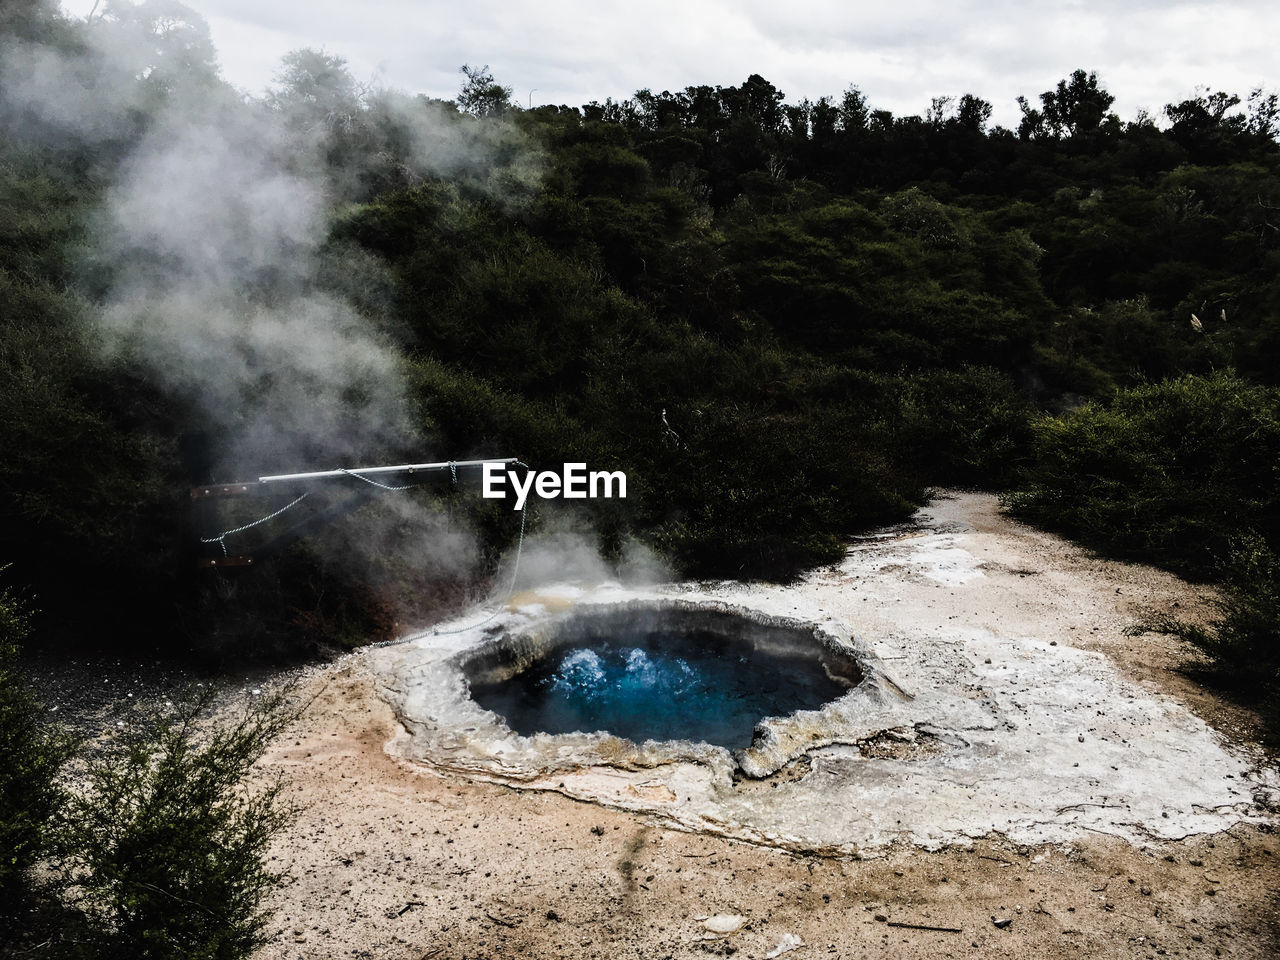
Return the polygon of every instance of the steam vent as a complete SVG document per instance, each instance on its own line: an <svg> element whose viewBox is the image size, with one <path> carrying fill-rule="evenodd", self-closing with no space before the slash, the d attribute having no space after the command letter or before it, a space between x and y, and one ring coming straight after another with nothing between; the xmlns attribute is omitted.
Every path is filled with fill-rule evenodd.
<svg viewBox="0 0 1280 960"><path fill-rule="evenodd" d="M844 855L866 855L903 841L932 850L996 834L1016 843L1068 843L1085 835L1110 834L1140 845L1216 831L1263 816L1258 796L1273 796L1277 785L1256 758L1231 748L1184 706L1125 677L1105 654L1045 637L1088 633L1092 623L1120 632L1115 586L1065 579L1063 602L1056 607L1023 575L1027 562L962 520L922 512L917 525L855 542L844 562L795 584L675 584L650 589L552 584L513 597L498 617L469 627L466 620L365 655L402 727L387 751L428 768L529 790L546 790L636 813L666 825L792 849ZM960 499L940 509L966 508Z"/></svg>

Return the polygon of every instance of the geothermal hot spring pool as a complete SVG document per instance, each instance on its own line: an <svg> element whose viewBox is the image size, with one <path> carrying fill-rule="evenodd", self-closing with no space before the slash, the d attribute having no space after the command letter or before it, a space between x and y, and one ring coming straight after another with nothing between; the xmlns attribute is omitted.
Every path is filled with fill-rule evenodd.
<svg viewBox="0 0 1280 960"><path fill-rule="evenodd" d="M846 694L859 678L846 668L845 676L836 675L813 650L790 654L758 648L731 635L731 623L723 630L634 629L623 625L599 624L590 635L549 651L517 674L487 680L482 667L471 680L471 694L479 705L503 717L511 729L521 735L606 731L634 742L678 740L700 741L736 750L749 746L756 724L764 717L785 716L799 710L815 709Z"/></svg>
<svg viewBox="0 0 1280 960"><path fill-rule="evenodd" d="M1252 760L1224 750L1204 723L1175 702L1124 680L1101 653L1051 643L1039 629L1020 634L959 623L962 585L904 578L912 606L891 596L877 613L849 583L856 564L960 556L954 533L868 548L867 555L801 589L726 586L721 594L696 585L644 592L604 586L594 592L550 589L515 599L501 615L470 628L442 630L366 654L401 727L387 751L446 775L459 775L528 790L546 790L640 814L663 824L798 850L857 856L902 840L932 848L996 834L1018 843L1069 841L1092 831L1144 842L1218 830L1257 816L1251 796L1264 782Z"/></svg>
<svg viewBox="0 0 1280 960"><path fill-rule="evenodd" d="M698 744L742 752L759 739L764 721L815 711L851 693L867 676L852 647L810 625L712 605L634 603L586 607L518 629L500 631L491 639L464 651L455 658L471 701L520 738L585 735L637 744L670 742Z"/></svg>

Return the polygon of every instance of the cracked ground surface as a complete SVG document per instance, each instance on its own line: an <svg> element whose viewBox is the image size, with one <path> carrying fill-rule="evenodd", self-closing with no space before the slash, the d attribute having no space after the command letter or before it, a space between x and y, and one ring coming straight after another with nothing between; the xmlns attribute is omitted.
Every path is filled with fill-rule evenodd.
<svg viewBox="0 0 1280 960"><path fill-rule="evenodd" d="M299 878L282 896L267 957L633 957L764 956L791 934L805 941L794 956L1275 956L1280 850L1265 809L1255 806L1247 818L1188 808L1185 829L1115 831L1133 818L1110 796L1063 796L1046 822L1073 829L1042 838L1002 829L967 838L941 837L932 852L908 835L888 836L872 858L822 856L669 827L669 819L602 807L551 791L526 791L472 780L390 756L385 748L401 729L366 662L359 655L312 674L306 682L318 696L306 720L267 755L265 773L284 772L308 809L275 852ZM1049 535L1025 528L1000 515L991 497L965 494L937 502L921 526L858 542L846 562L786 589L819 608L827 595L860 607L859 629L891 668L920 633L950 625L990 645L992 665L966 648L964 667L1002 703L1033 704L1022 689L1000 692L996 671L1019 655L1085 663L1103 660L1139 702L1151 700L1206 736L1232 762L1266 768L1267 760L1246 738L1254 719L1177 672L1188 652L1168 637L1125 635L1123 628L1148 613L1172 610L1196 617L1199 590L1147 567L1102 562ZM815 757L741 789L742 796L775 795L848 763L934 763L951 749L940 731L910 723L857 743L855 753ZM1126 748L1115 735L1127 701L1093 704L1094 729L1072 729L1066 747L1085 736L1092 756ZM1187 756L1176 765L1192 786L1202 775L1220 784L1228 771ZM737 932L722 937L709 931L706 918L724 914L741 917ZM1178 792L1155 783L1134 786L1142 789L1163 803ZM717 584L705 590L725 596L759 588ZM1054 703L1038 707L1052 727Z"/></svg>

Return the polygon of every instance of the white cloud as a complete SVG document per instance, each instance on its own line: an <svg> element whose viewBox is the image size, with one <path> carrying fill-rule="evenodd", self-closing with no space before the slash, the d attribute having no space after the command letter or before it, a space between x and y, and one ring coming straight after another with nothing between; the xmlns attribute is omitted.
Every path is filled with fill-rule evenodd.
<svg viewBox="0 0 1280 960"><path fill-rule="evenodd" d="M1278 85L1270 40L1280 33L1280 6L1265 0L1183 3L1154 0L1062 0L853 3L824 0L780 4L773 0L655 0L645 5L556 0L533 4L478 0L465 4L425 0L188 0L209 21L227 79L255 93L269 83L284 52L306 45L346 56L358 77L443 98L456 95L461 63L488 64L521 102L580 103L628 96L639 88L678 89L691 84L737 84L757 72L782 89L790 100L840 94L850 83L861 87L874 106L904 113L923 113L933 96L974 93L994 102L997 122L1017 123L1016 95L1033 98L1078 67L1097 70L1123 118L1185 98L1201 84L1246 95L1253 87Z"/></svg>

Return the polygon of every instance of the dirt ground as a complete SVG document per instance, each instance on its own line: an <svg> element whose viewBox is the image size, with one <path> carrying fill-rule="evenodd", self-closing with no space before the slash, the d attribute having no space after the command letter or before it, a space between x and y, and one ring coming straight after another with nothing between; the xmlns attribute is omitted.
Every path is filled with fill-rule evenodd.
<svg viewBox="0 0 1280 960"><path fill-rule="evenodd" d="M547 957L606 958L762 957L799 937L804 943L787 957L1106 956L1272 957L1280 954L1280 843L1269 825L1238 825L1225 832L1139 847L1103 834L1060 845L1018 848L994 836L967 848L930 852L899 844L880 857L863 860L823 858L663 828L643 818L545 791L523 791L437 774L424 765L393 759L384 748L399 726L359 654L305 675L301 693L316 698L298 726L263 761L263 775L283 774L304 811L273 853L297 878L279 897L266 958L428 958ZM1116 587L1116 623L1179 602L1177 611L1197 616L1199 590L1143 567L1102 562L1059 540L1010 522L988 497L965 504L975 531L1010 544L1007 578L1041 575L1049 590L1074 578ZM1187 653L1169 637L1127 637L1115 629L1074 636L1064 627L1061 642L1105 652L1129 678L1175 697L1230 739L1252 728L1252 718L1176 672ZM736 915L737 932L720 936L708 930L708 918Z"/></svg>

